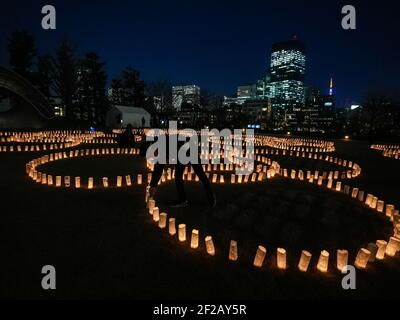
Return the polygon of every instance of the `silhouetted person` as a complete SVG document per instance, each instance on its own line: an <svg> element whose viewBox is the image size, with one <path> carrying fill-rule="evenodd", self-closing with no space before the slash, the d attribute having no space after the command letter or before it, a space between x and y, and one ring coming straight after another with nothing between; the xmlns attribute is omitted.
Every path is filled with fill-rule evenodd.
<svg viewBox="0 0 400 320"><path fill-rule="evenodd" d="M132 131L133 128L131 124L128 124L126 127L125 131L119 136L118 141L120 147L125 148L130 147L134 147L135 145L135 139L134 135Z"/></svg>
<svg viewBox="0 0 400 320"><path fill-rule="evenodd" d="M183 180L184 171L186 166L192 166L195 173L198 177L204 188L209 204L214 207L216 206L216 198L211 186L211 184L208 178L203 169L200 158L199 156L196 163L189 163L186 165L180 162L178 156L177 163L172 165L176 166L175 167L175 180L178 197L177 202L171 207L184 207L188 206L188 202L186 196ZM150 184L150 196L154 197L156 190L166 164L155 163L152 177ZM144 141L141 148L141 155L146 157L146 152L148 148L152 143ZM179 142L178 140L177 150L179 153L179 149L186 143L184 142ZM166 143L167 141L167 146L166 151L169 156L169 140L167 136Z"/></svg>

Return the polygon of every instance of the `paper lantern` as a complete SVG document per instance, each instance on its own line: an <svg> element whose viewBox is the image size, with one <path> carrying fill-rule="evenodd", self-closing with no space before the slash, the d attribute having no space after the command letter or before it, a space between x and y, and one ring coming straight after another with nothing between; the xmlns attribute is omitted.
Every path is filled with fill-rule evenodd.
<svg viewBox="0 0 400 320"><path fill-rule="evenodd" d="M70 187L70 176L66 176L65 175L64 180L65 187Z"/></svg>
<svg viewBox="0 0 400 320"><path fill-rule="evenodd" d="M286 258L286 250L282 248L278 248L277 251L277 267L280 269L286 269L287 265Z"/></svg>
<svg viewBox="0 0 400 320"><path fill-rule="evenodd" d="M365 201L364 200L364 191L360 190L362 191L359 191L358 196L358 200L361 202Z"/></svg>
<svg viewBox="0 0 400 320"><path fill-rule="evenodd" d="M137 184L140 185L142 184L142 175L140 174L138 174L137 179Z"/></svg>
<svg viewBox="0 0 400 320"><path fill-rule="evenodd" d="M159 223L158 225L160 229L162 229L166 228L167 220L167 213L164 212L160 214L159 219ZM153 216L154 218L154 215Z"/></svg>
<svg viewBox="0 0 400 320"><path fill-rule="evenodd" d="M374 243L369 243L367 247L367 250L371 253L369 258L369 262L374 262L375 260L378 248L376 244Z"/></svg>
<svg viewBox="0 0 400 320"><path fill-rule="evenodd" d="M176 229L175 218L169 218L169 234L172 236L176 234Z"/></svg>
<svg viewBox="0 0 400 320"><path fill-rule="evenodd" d="M80 188L81 186L80 177L75 177L75 188Z"/></svg>
<svg viewBox="0 0 400 320"><path fill-rule="evenodd" d="M117 176L117 187L121 187L122 185L122 176Z"/></svg>
<svg viewBox="0 0 400 320"><path fill-rule="evenodd" d="M198 248L199 242L199 231L195 229L192 230L191 241L191 248L196 249Z"/></svg>
<svg viewBox="0 0 400 320"><path fill-rule="evenodd" d="M261 268L263 264L266 254L266 248L262 246L258 246L258 247L255 258L254 259L253 265L256 267L257 267Z"/></svg>
<svg viewBox="0 0 400 320"><path fill-rule="evenodd" d="M102 178L103 182L103 186L106 188L108 188L109 184L108 183L108 177L104 177Z"/></svg>
<svg viewBox="0 0 400 320"><path fill-rule="evenodd" d="M178 235L179 241L183 242L186 241L186 225L184 224L179 224L178 229Z"/></svg>
<svg viewBox="0 0 400 320"><path fill-rule="evenodd" d="M62 182L61 183L62 179L61 181L62 177L60 176L56 176L56 187L60 187Z"/></svg>
<svg viewBox="0 0 400 320"><path fill-rule="evenodd" d="M383 260L384 259L387 246L387 241L383 240L377 240L376 242L377 248L376 259L381 260Z"/></svg>
<svg viewBox="0 0 400 320"><path fill-rule="evenodd" d="M367 194L366 200L365 203L366 206L371 206L372 201L373 197L373 195L371 194Z"/></svg>
<svg viewBox="0 0 400 320"><path fill-rule="evenodd" d="M131 186L131 177L132 176L128 175L126 176L125 177L125 178L127 186Z"/></svg>
<svg viewBox="0 0 400 320"><path fill-rule="evenodd" d="M149 200L147 204L149 211L150 214L153 214L153 210L155 207L155 200L154 200L151 198L149 198Z"/></svg>
<svg viewBox="0 0 400 320"><path fill-rule="evenodd" d="M341 191L341 182L339 181L337 181L336 186L336 191Z"/></svg>
<svg viewBox="0 0 400 320"><path fill-rule="evenodd" d="M47 177L48 181L48 185L50 186L53 185L53 180L52 175L48 175Z"/></svg>
<svg viewBox="0 0 400 320"><path fill-rule="evenodd" d="M357 188L353 188L352 193L352 198L356 199L358 194L359 189Z"/></svg>
<svg viewBox="0 0 400 320"><path fill-rule="evenodd" d="M159 208L158 207L154 207L152 211L153 213L153 221L158 222L159 222L160 218L159 212Z"/></svg>
<svg viewBox="0 0 400 320"><path fill-rule="evenodd" d="M330 179L328 181L327 187L328 189L332 189L333 181L334 180Z"/></svg>
<svg viewBox="0 0 400 320"><path fill-rule="evenodd" d="M356 268L361 269L365 269L369 260L371 253L371 252L364 248L361 248L358 253L356 257L355 264L354 264Z"/></svg>
<svg viewBox="0 0 400 320"><path fill-rule="evenodd" d="M317 265L317 269L322 272L326 273L328 269L329 259L329 252L325 251L327 250L322 250L324 251L321 251Z"/></svg>
<svg viewBox="0 0 400 320"><path fill-rule="evenodd" d="M387 217L392 217L394 212L394 205L388 204L386 205L386 209L385 213Z"/></svg>
<svg viewBox="0 0 400 320"><path fill-rule="evenodd" d="M377 197L373 197L370 205L370 208L375 209L377 208L378 199Z"/></svg>
<svg viewBox="0 0 400 320"><path fill-rule="evenodd" d="M212 237L211 236L207 236L205 239L206 249L207 253L210 255L214 256L215 254L215 249Z"/></svg>
<svg viewBox="0 0 400 320"><path fill-rule="evenodd" d="M235 184L235 176L236 178L235 174L231 174L231 184Z"/></svg>
<svg viewBox="0 0 400 320"><path fill-rule="evenodd" d="M385 254L391 257L394 257L399 249L400 249L400 240L394 237L390 237L389 243L387 245L386 249Z"/></svg>
<svg viewBox="0 0 400 320"><path fill-rule="evenodd" d="M89 177L88 182L88 189L93 189L93 177Z"/></svg>
<svg viewBox="0 0 400 320"><path fill-rule="evenodd" d="M233 240L230 241L229 259L229 260L234 261L236 261L238 258L238 253L237 242Z"/></svg>
<svg viewBox="0 0 400 320"><path fill-rule="evenodd" d="M309 269L308 268L312 255L311 253L305 250L303 250L301 254L300 260L298 266L299 270L303 272L305 272Z"/></svg>
<svg viewBox="0 0 400 320"><path fill-rule="evenodd" d="M338 249L337 252L337 269L342 272L344 268L348 265L348 252L349 251L345 250Z"/></svg>
<svg viewBox="0 0 400 320"><path fill-rule="evenodd" d="M318 185L321 186L323 182L323 178L321 175L318 179Z"/></svg>
<svg viewBox="0 0 400 320"><path fill-rule="evenodd" d="M46 174L42 174L42 179L41 183L43 184L47 184L47 175Z"/></svg>

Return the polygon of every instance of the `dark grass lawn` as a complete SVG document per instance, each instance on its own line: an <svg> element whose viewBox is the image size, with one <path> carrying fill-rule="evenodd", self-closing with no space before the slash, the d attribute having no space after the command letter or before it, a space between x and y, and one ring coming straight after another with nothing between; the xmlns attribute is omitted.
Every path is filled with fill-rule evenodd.
<svg viewBox="0 0 400 320"><path fill-rule="evenodd" d="M396 286L400 279L400 258L396 257L369 265L368 270L357 272L357 290L348 292L341 289L341 276L333 267L336 248L348 248L352 262L359 247L380 238L387 239L392 230L390 224L380 216L345 196L304 183L277 178L264 183L234 186L228 185L214 185L218 200L218 207L210 210L205 204L205 196L199 183L186 183L190 208L172 210L167 207L176 195L173 182L161 186L158 195L158 204L162 210L188 225L188 234L192 228L199 228L202 239L207 232L214 237L217 255L213 258L205 254L204 244L196 251L168 235L167 231L161 232L144 210L144 187L134 187L127 189L68 190L45 187L35 184L24 175L25 163L39 154L0 154L1 175L0 182L1 205L0 248L2 255L0 266L0 298L133 298L137 299L160 298L247 298L251 299L314 298L376 298L397 297ZM381 157L378 151L370 151L365 143L338 141L336 156L358 162L363 170L362 176L348 183L375 194L400 207L400 161ZM129 156L109 156L96 158L65 160L45 166L47 173L102 177L133 174L145 171L143 160ZM41 267L47 264L55 265L57 272L57 290L48 292L41 289ZM302 248L313 252L312 269L306 274L299 273L296 268L299 252ZM272 256L278 246L286 248L289 256L289 269L283 272L276 269ZM250 266L258 244L264 244L269 250L266 265L261 271ZM331 264L328 274L322 274L314 270L320 249L331 251ZM238 240L240 260L234 264L227 260L230 239ZM314 161L300 163L293 157L293 168L300 165L314 171L320 164ZM326 171L340 168L327 166Z"/></svg>

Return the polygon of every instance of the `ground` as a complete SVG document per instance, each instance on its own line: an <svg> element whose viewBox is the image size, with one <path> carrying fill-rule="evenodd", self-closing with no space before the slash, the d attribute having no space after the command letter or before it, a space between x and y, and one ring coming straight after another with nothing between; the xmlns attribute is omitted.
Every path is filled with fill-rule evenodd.
<svg viewBox="0 0 400 320"><path fill-rule="evenodd" d="M157 195L158 205L171 216L187 224L188 230L198 228L203 238L207 232L213 236L216 247L216 256L212 257L205 253L204 244L196 251L157 228L146 212L144 201L144 187L79 190L56 189L35 184L24 175L25 163L41 153L0 154L1 175L0 182L1 203L0 248L2 255L0 266L0 298L123 298L146 299L199 298L294 299L317 298L384 298L396 295L395 285L400 279L400 261L399 256L369 265L366 271L357 271L357 290L347 292L341 288L341 276L333 267L334 251L328 274L318 273L313 266L305 275L296 269L298 253L303 249L311 251L316 260L321 249L347 248L352 262L358 249L378 239L388 239L392 231L391 225L381 216L346 196L305 183L279 178L250 185L213 185L219 202L215 209L208 209L200 183L186 183L190 206L184 209L169 209L168 205L175 197L175 187L171 182L161 186ZM354 141L336 141L337 156L358 162L363 169L362 176L348 183L378 196L400 207L400 161L382 157L378 151L369 150L366 143ZM46 165L46 172L74 175L88 173L94 176L113 176L144 171L144 161L129 155L94 159L72 159ZM250 266L259 243L271 249L280 246L286 248L290 257L288 270L280 271L274 267L273 252L268 252L266 264L260 271ZM57 290L45 292L41 287L41 267L48 264L55 265L57 272ZM234 263L227 259L230 239L238 240L240 260ZM296 160L282 162L285 167L303 166L315 170L318 163L314 161Z"/></svg>

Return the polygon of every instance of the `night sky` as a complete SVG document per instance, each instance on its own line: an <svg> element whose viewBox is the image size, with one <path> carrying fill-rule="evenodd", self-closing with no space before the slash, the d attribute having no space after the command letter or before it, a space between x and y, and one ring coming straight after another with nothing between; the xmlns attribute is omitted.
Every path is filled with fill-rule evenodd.
<svg viewBox="0 0 400 320"><path fill-rule="evenodd" d="M3 0L0 16L0 63L7 65L8 61L6 47L7 37L13 30L28 29L34 34L40 54L53 52L60 38L66 35L76 44L79 55L95 50L106 63L110 79L115 76L126 66L130 64L139 70L146 81L169 80L174 84L196 84L212 92L227 95L234 94L238 85L254 81L266 74L269 64L271 46L273 42L289 39L296 33L305 43L307 50L307 64L306 85L317 86L327 93L330 76L335 79L338 102L359 102L370 88L383 88L400 91L400 43L398 33L400 29L400 9L396 9L395 2L381 1L364 1L360 3L352 1L291 1L196 1L192 0L180 1L37 1ZM341 7L346 4L354 4L357 10L357 31L346 31L341 28ZM45 4L53 4L57 10L57 31L41 30L41 7Z"/></svg>

